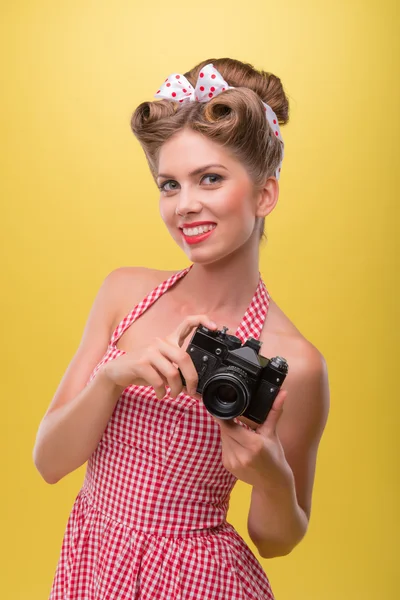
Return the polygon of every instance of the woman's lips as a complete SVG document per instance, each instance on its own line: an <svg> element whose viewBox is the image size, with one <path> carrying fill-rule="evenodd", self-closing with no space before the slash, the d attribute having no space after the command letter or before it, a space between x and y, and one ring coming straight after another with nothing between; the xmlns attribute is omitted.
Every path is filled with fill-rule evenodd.
<svg viewBox="0 0 400 600"><path fill-rule="evenodd" d="M214 228L204 233L200 233L195 235L185 235L185 234L181 228L181 233L183 238L186 243L190 245L197 244L203 241L209 237L215 231L216 227L214 227Z"/></svg>

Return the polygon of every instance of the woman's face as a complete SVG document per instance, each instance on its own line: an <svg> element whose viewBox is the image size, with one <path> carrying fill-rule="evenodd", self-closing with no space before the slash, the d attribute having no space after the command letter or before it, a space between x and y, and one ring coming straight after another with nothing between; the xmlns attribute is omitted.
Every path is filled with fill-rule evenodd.
<svg viewBox="0 0 400 600"><path fill-rule="evenodd" d="M224 258L241 247L254 237L257 245L259 241L259 232L256 226L257 215L257 202L253 184L243 166L222 147L200 134L189 130L183 130L164 143L160 151L157 183L160 189L160 209L161 215L172 236L191 261L206 264Z"/></svg>

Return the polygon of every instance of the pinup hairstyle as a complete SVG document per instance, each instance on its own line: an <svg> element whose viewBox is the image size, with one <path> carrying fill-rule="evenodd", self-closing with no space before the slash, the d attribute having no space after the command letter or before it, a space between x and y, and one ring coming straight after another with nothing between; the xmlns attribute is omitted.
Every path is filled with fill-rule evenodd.
<svg viewBox="0 0 400 600"><path fill-rule="evenodd" d="M157 177L158 157L161 146L176 133L184 129L189 129L202 134L211 140L223 146L238 160L243 164L256 189L261 189L266 179L274 174L282 159L282 145L273 132L266 118L263 102L267 103L276 114L280 125L286 124L289 119L289 104L280 79L271 73L255 70L251 64L228 58L213 59L211 58L200 63L184 75L195 88L198 75L205 65L212 63L229 85L238 88L227 90L204 103L195 101L180 103L164 99L141 103L134 112L131 119L131 128L143 149L155 181Z"/></svg>

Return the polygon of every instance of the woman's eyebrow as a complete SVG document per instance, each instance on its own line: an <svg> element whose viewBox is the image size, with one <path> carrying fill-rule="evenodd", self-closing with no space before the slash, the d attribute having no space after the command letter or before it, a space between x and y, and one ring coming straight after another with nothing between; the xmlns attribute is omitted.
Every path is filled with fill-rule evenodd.
<svg viewBox="0 0 400 600"><path fill-rule="evenodd" d="M194 171L190 172L189 175L191 177L195 176L213 167L217 167L222 168L228 171L228 170L224 165L220 164L209 164L204 166L203 166L194 170ZM174 176L173 175L158 173L158 177L171 178L171 180Z"/></svg>

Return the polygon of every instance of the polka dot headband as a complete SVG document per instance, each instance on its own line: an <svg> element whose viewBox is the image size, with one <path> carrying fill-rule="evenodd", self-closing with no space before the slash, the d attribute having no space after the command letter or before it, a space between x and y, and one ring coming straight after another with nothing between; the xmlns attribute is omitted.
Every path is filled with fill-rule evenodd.
<svg viewBox="0 0 400 600"><path fill-rule="evenodd" d="M188 101L208 102L212 98L218 95L228 89L235 89L228 85L216 68L210 63L202 68L194 89L190 83L183 74L175 73L171 74L165 81L154 97L166 99L181 103ZM284 143L281 134L276 114L269 105L263 102L267 120L272 130L281 143L283 153L284 147ZM280 178L282 160L275 172L276 179Z"/></svg>

